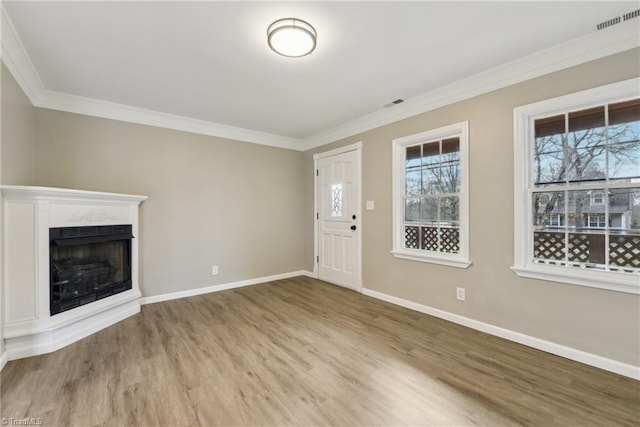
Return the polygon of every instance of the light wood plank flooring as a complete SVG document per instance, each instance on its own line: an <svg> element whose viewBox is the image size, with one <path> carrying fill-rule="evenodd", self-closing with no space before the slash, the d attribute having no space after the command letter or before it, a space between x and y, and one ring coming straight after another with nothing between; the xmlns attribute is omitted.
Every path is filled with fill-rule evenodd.
<svg viewBox="0 0 640 427"><path fill-rule="evenodd" d="M607 426L640 424L640 382L596 369L348 291L316 280L301 277L195 297L143 306L140 314L52 354L9 362L1 373L1 416L7 418L41 417L47 425L111 426L134 425L146 426L273 425L468 425Z"/></svg>

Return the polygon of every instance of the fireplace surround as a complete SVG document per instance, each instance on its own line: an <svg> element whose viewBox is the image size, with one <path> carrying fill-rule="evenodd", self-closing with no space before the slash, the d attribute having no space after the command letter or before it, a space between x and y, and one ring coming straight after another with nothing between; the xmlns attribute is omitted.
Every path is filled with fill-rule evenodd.
<svg viewBox="0 0 640 427"><path fill-rule="evenodd" d="M42 187L0 186L2 192L4 263L4 336L9 360L50 352L74 342L140 311L138 275L138 214L139 206L147 197L142 196Z"/></svg>

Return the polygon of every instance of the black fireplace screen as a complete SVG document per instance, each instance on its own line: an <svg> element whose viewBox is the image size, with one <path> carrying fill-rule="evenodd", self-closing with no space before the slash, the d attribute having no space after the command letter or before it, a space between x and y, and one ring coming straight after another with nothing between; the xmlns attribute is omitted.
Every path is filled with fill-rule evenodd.
<svg viewBox="0 0 640 427"><path fill-rule="evenodd" d="M68 227L50 229L50 311L52 315L117 294L132 288L131 275L131 248L132 230L131 225L115 225L110 226Z"/></svg>

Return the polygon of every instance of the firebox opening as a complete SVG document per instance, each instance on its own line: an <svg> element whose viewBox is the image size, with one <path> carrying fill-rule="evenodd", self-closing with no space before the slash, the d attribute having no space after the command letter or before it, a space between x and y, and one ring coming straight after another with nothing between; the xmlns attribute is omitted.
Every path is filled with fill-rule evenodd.
<svg viewBox="0 0 640 427"><path fill-rule="evenodd" d="M131 272L131 239L133 238L131 225L116 225L110 226L68 227L50 229L50 315L56 314L132 289Z"/></svg>

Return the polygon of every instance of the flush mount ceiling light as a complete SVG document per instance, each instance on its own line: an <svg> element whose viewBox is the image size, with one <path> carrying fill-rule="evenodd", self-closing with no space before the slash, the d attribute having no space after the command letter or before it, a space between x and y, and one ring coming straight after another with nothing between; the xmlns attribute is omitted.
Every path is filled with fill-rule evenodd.
<svg viewBox="0 0 640 427"><path fill-rule="evenodd" d="M267 29L268 43L271 49L282 56L291 57L300 57L308 55L315 49L317 36L316 30L308 22L295 18L283 18L272 23Z"/></svg>

